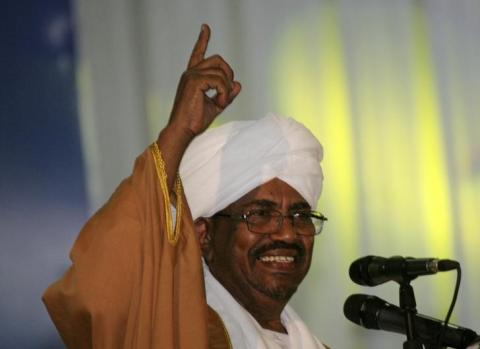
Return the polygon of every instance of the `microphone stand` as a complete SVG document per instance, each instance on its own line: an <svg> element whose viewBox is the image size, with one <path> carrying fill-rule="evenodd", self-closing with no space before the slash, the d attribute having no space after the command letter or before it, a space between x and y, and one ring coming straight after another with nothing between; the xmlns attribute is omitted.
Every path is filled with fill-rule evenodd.
<svg viewBox="0 0 480 349"><path fill-rule="evenodd" d="M413 288L410 284L411 279L400 283L399 296L400 304L400 308L404 310L405 316L405 327L406 331L407 339L403 344L403 349L423 349L423 346L421 342L417 340L415 331L414 318L417 312L416 308L416 304L414 292Z"/></svg>

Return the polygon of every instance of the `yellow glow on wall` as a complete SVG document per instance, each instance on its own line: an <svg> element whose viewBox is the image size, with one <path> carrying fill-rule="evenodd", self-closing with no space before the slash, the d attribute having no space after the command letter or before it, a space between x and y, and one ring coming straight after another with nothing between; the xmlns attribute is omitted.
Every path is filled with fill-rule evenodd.
<svg viewBox="0 0 480 349"><path fill-rule="evenodd" d="M396 254L453 258L457 250L453 234L454 226L461 225L464 239L476 242L477 249L480 242L478 216L480 204L480 180L473 181L470 167L458 175L459 184L453 188L449 176L445 128L437 90L438 84L424 9L412 6L412 20L411 35L405 39L404 55L400 58L389 55L390 43L378 46L359 45L348 71L356 74L348 80L344 49L336 6L330 2L292 21L278 41L272 65L272 77L276 108L286 115L292 115L306 124L321 141L326 151L323 166L325 174L325 187L321 205L334 215L328 226L337 235L335 260L341 268L348 268L348 264L366 249L370 254L391 255ZM439 292L423 302L434 304L449 304L453 280L443 277L435 284ZM462 158L471 153L466 147L465 130L461 130L456 137L456 154ZM451 195L455 195L459 206L455 217ZM470 261L479 260L474 251L467 246ZM378 52L367 51L368 46ZM373 55L378 61L372 62Z"/></svg>
<svg viewBox="0 0 480 349"><path fill-rule="evenodd" d="M357 190L354 176L355 172L352 129L348 98L348 93L341 41L337 20L336 9L330 5L322 7L319 17L313 18L315 28L311 30L304 25L306 21L293 21L286 31L275 54L272 77L274 81L273 88L277 97L276 103L280 111L284 114L293 116L307 126L321 141L327 151L323 163L326 184L321 201L321 209L327 208L327 215L334 210L342 213L341 217L332 217L327 228L342 236L343 243L336 250L336 257L342 268L349 269L347 264L358 249L358 236L354 233L358 230L357 213ZM315 37L307 36L309 32L315 32Z"/></svg>
<svg viewBox="0 0 480 349"><path fill-rule="evenodd" d="M453 252L453 241L451 236L452 224L447 166L445 157L446 153L443 144L443 133L440 113L436 91L434 73L426 22L421 11L417 9L415 19L414 44L413 75L414 82L413 99L413 106L416 117L416 137L418 149L416 162L418 167L418 184L417 189L420 194L422 212L420 212L423 218L428 241L427 250L432 254L443 256L451 256Z"/></svg>

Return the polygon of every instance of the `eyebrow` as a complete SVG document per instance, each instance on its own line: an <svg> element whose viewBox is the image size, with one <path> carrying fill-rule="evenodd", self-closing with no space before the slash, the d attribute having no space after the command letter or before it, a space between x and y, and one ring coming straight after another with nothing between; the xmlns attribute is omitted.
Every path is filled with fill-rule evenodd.
<svg viewBox="0 0 480 349"><path fill-rule="evenodd" d="M257 199L259 200L254 200L246 203L241 207L245 208L251 206L258 206L264 208L275 208L278 206L276 202L270 200L264 199Z"/></svg>
<svg viewBox="0 0 480 349"><path fill-rule="evenodd" d="M289 206L289 210L291 211L300 210L311 210L311 206L306 202L304 201L300 201L302 202L297 202Z"/></svg>

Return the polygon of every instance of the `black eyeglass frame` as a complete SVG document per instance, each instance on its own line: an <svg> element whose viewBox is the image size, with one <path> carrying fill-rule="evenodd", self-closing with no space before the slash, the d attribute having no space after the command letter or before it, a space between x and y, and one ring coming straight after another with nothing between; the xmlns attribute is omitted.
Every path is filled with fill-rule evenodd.
<svg viewBox="0 0 480 349"><path fill-rule="evenodd" d="M285 218L290 218L292 222L292 225L296 233L303 236L316 236L320 234L323 230L324 222L328 220L328 218L320 212L311 210L312 211L304 211L296 212L284 215L280 211L273 209L256 209L240 214L231 214L219 212L212 216L212 218L219 217L223 217L245 222L247 225L248 230L254 233L267 235L276 233L280 230L283 225ZM267 211L275 214L270 215L270 219L275 218L277 223L277 228L273 231L268 232L264 232L254 231L255 223L248 220L248 218L259 211ZM295 226L295 217L299 217L307 214L311 218L317 218L320 225L318 227L314 224L315 229L313 234L305 234L302 230Z"/></svg>

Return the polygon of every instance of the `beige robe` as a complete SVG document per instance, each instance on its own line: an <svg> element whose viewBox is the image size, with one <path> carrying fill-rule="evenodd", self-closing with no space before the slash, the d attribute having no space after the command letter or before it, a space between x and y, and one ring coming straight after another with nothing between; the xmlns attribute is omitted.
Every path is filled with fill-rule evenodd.
<svg viewBox="0 0 480 349"><path fill-rule="evenodd" d="M151 152L147 149L136 161L133 174L123 181L109 200L87 223L78 237L71 252L72 265L62 278L48 288L43 298L50 315L68 348L129 348L144 349L175 348L225 348L230 345L221 318L207 306L206 301L200 249L194 233L192 218L188 206L184 205L180 236L175 246L166 239L164 203Z"/></svg>

